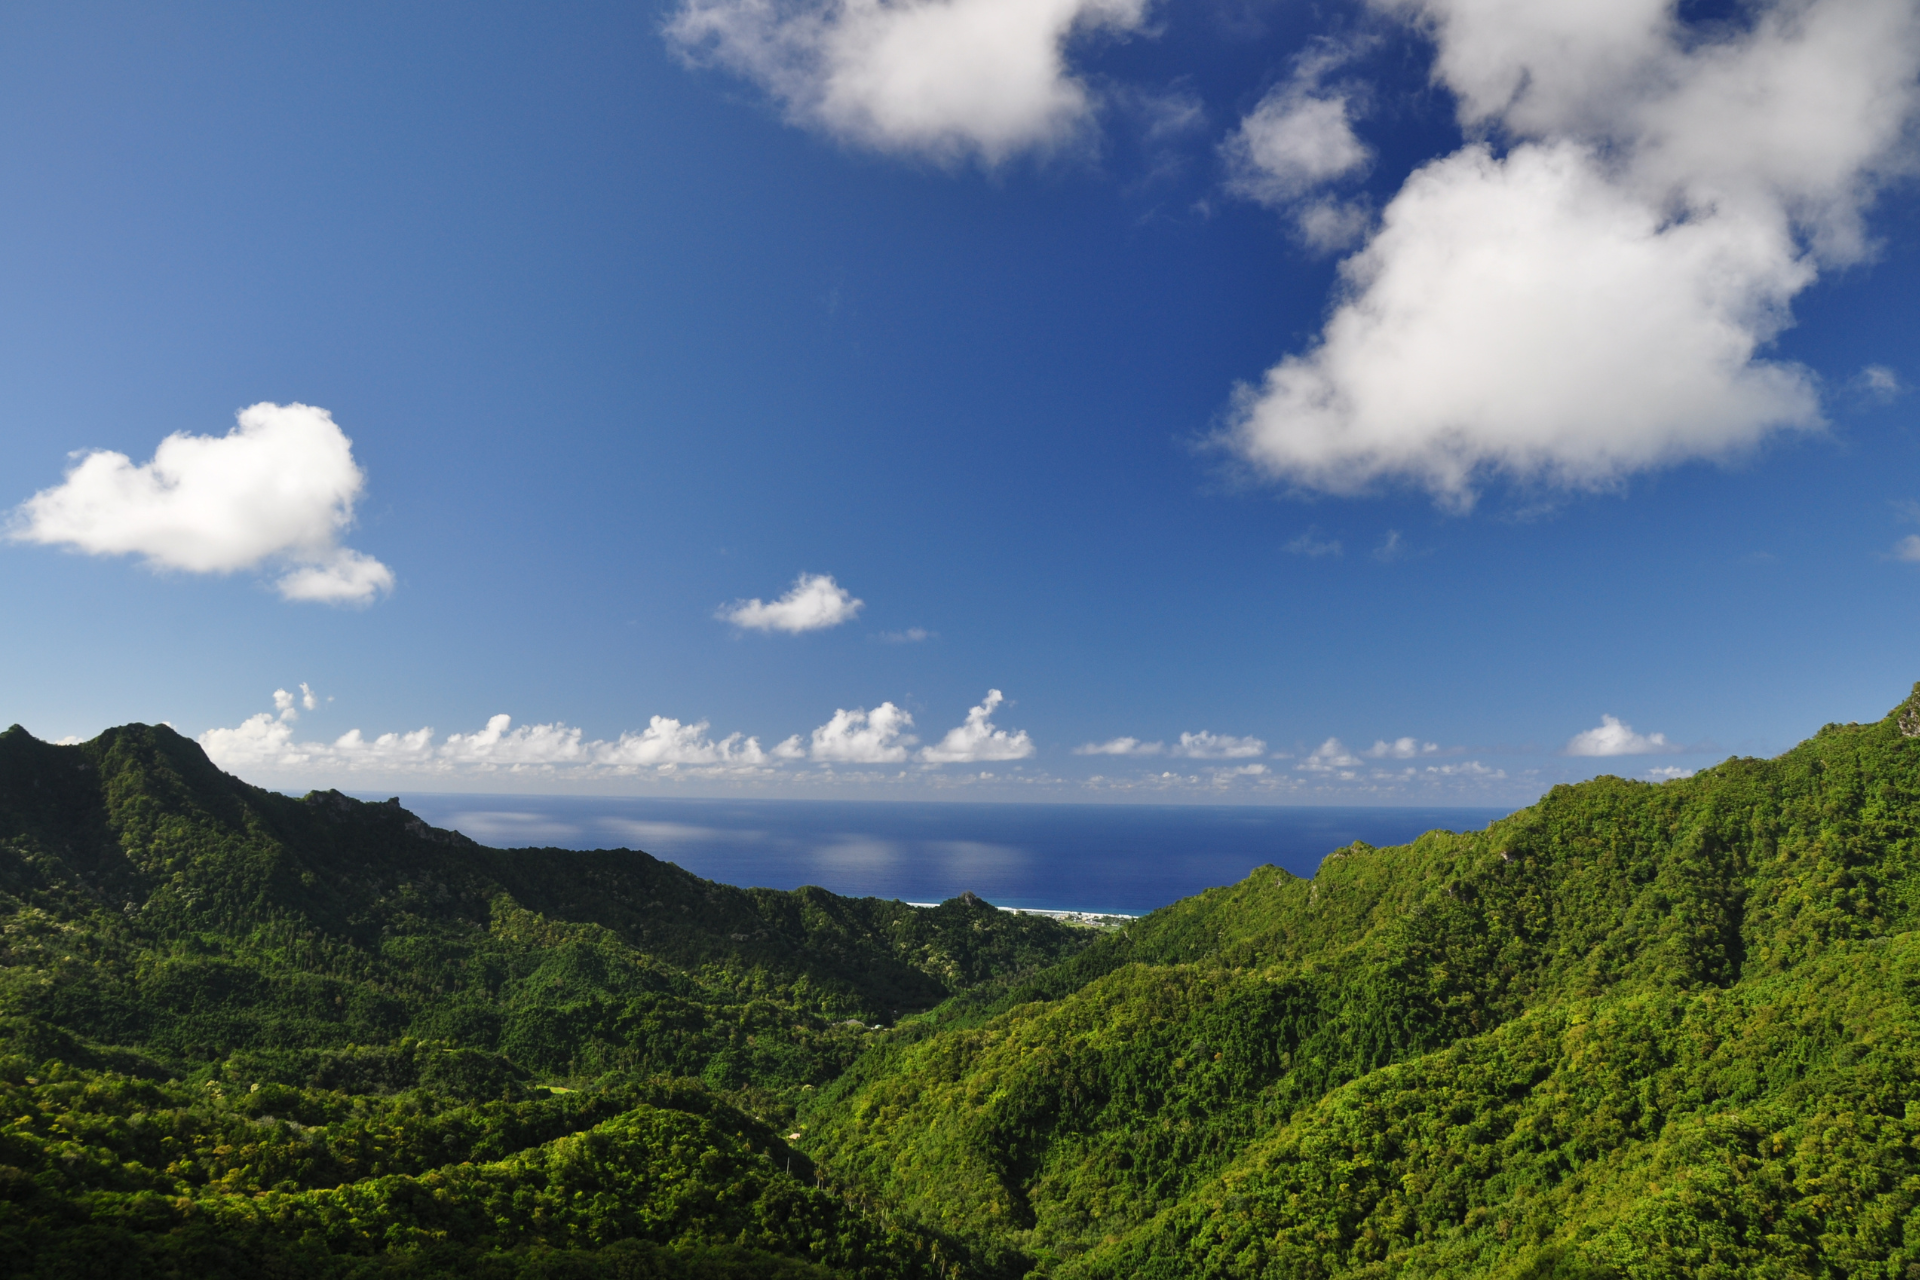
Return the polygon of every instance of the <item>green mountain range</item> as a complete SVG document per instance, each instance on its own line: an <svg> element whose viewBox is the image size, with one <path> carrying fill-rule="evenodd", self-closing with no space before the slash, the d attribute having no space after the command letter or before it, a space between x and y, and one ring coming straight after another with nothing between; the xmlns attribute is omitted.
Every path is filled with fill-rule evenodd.
<svg viewBox="0 0 1920 1280"><path fill-rule="evenodd" d="M1309 881L1270 867L1109 932L1001 912L968 896L936 907L715 885L635 851L488 850L404 812L326 792L294 800L238 782L165 727L127 726L75 747L0 734L0 1275L36 1276L1060 1277L1920 1277L1920 686L1877 724L1832 725L1777 760L1739 759L1659 786L1607 777L1563 788L1479 833L1432 832L1407 846L1334 850Z"/></svg>

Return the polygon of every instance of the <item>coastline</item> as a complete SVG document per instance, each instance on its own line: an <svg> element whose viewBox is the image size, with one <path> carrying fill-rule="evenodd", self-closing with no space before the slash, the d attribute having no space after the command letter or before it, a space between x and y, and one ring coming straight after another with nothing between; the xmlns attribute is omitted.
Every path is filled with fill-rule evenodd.
<svg viewBox="0 0 1920 1280"><path fill-rule="evenodd" d="M996 905L996 909L1017 914L1028 914L1052 918L1066 923L1099 928L1118 928L1141 917L1123 913L1000 906ZM908 901L905 905L923 909L938 906L938 903Z"/></svg>

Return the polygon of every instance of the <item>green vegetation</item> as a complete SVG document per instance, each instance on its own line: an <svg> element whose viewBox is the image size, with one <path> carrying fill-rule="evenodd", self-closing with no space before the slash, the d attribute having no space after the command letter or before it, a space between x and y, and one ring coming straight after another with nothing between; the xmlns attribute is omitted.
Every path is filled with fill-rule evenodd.
<svg viewBox="0 0 1920 1280"><path fill-rule="evenodd" d="M250 787L214 769L197 746L163 727L125 726L79 747L42 744L17 727L0 736L0 1093L0 1271L36 1276L433 1274L699 1276L938 1276L974 1266L965 1248L831 1182L783 1138L808 1092L834 1079L899 1018L1058 960L1088 942L1091 931L998 911L968 896L929 910L823 892L731 889L633 851L491 850L421 823L394 803L368 805L330 791L295 800Z"/></svg>
<svg viewBox="0 0 1920 1280"><path fill-rule="evenodd" d="M998 996L964 997L864 1057L810 1108L807 1149L825 1165L990 1255L998 1250L1057 1277L1612 1276L1920 1276L1920 766L1920 747L1891 716L1880 724L1833 726L1777 761L1740 760L1658 787L1608 778L1564 788L1479 834L1432 833L1401 849L1341 849L1306 883L1272 869L1165 909Z"/></svg>
<svg viewBox="0 0 1920 1280"><path fill-rule="evenodd" d="M77 748L0 735L0 1115L0 1260L25 1275L1056 1277L1060 1280L1325 1277L1920 1277L1920 738L1920 688L1884 722L1830 727L1776 761L1743 759L1661 786L1605 778L1561 789L1480 833L1434 832L1403 848L1337 850L1308 882L1269 867L1111 932L1076 930L959 899L937 908L715 886L638 853L497 852L331 793L291 801L228 779L168 730L128 727Z"/></svg>

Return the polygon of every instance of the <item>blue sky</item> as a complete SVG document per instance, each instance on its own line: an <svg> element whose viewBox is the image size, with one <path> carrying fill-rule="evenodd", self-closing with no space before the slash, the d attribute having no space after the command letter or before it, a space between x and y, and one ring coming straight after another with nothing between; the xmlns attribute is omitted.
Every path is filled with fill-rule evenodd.
<svg viewBox="0 0 1920 1280"><path fill-rule="evenodd" d="M0 547L0 715L50 740L165 719L247 778L277 787L1323 803L1524 803L1552 783L1608 771L1642 779L1784 748L1831 720L1879 717L1920 672L1920 444L1912 430L1920 274L1912 169L1920 16L1911 0L1812 0L1794 7L1436 1L1337 6L1121 0L692 0L641 6L10 5L0 17L0 465L10 540Z"/></svg>

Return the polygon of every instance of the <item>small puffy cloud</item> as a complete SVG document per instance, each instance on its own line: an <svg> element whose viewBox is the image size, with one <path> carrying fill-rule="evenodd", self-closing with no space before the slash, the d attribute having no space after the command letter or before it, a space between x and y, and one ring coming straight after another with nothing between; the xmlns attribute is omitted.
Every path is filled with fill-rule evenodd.
<svg viewBox="0 0 1920 1280"><path fill-rule="evenodd" d="M1364 200L1345 200L1323 197L1299 204L1294 212L1295 229L1306 245L1317 252L1331 254L1348 248L1363 239L1373 222L1373 210Z"/></svg>
<svg viewBox="0 0 1920 1280"><path fill-rule="evenodd" d="M1679 746L1668 741L1663 734L1640 735L1613 715L1603 715L1601 725L1574 735L1565 746L1564 754L1575 757L1606 757L1662 753L1680 750Z"/></svg>
<svg viewBox="0 0 1920 1280"><path fill-rule="evenodd" d="M734 602L721 608L715 617L744 629L798 633L834 627L856 617L864 603L836 583L830 575L802 573L785 595L770 603L757 598Z"/></svg>
<svg viewBox="0 0 1920 1280"><path fill-rule="evenodd" d="M1320 773L1354 769L1362 765L1363 761L1347 749L1338 738L1328 738L1295 767L1304 771ZM1341 776L1354 776L1348 773Z"/></svg>
<svg viewBox="0 0 1920 1280"><path fill-rule="evenodd" d="M1159 741L1147 742L1129 736L1116 738L1100 743L1086 743L1073 749L1074 755L1141 756L1156 756L1165 750L1165 744Z"/></svg>
<svg viewBox="0 0 1920 1280"><path fill-rule="evenodd" d="M1376 759L1412 759L1419 756L1436 754L1439 750L1438 744L1428 742L1423 743L1412 737L1401 737L1391 741L1379 740L1363 753L1368 757Z"/></svg>
<svg viewBox="0 0 1920 1280"><path fill-rule="evenodd" d="M828 722L812 731L810 756L815 761L871 764L904 762L917 738L906 732L913 724L911 715L888 701L871 711L839 709Z"/></svg>
<svg viewBox="0 0 1920 1280"><path fill-rule="evenodd" d="M636 733L628 732L602 750L602 758L606 764L648 766L685 765L758 766L770 758L761 748L758 739L736 732L716 741L709 738L707 720L686 724L676 719L654 715L647 728Z"/></svg>
<svg viewBox="0 0 1920 1280"><path fill-rule="evenodd" d="M137 465L125 454L101 449L82 454L60 485L37 493L14 511L9 534L14 540L61 546L96 555L139 555L153 568L202 573L227 573L273 563L285 567L276 584L284 599L363 605L394 586L393 572L378 560L338 544L349 525L365 478L352 456L351 443L326 410L305 405L260 403L240 411L236 427L222 438L175 433L161 441L152 460Z"/></svg>
<svg viewBox="0 0 1920 1280"><path fill-rule="evenodd" d="M1313 558L1329 556L1337 557L1343 554L1342 542L1322 535L1316 525L1285 544L1284 550L1290 554Z"/></svg>
<svg viewBox="0 0 1920 1280"><path fill-rule="evenodd" d="M1882 402L1889 402L1896 398L1905 390L1904 385L1893 369L1883 365L1868 365L1863 368L1854 380L1855 387L1869 397Z"/></svg>
<svg viewBox="0 0 1920 1280"><path fill-rule="evenodd" d="M987 762L1023 759L1034 755L1035 747L1025 730L1010 733L991 724L990 715L1004 700L1001 690L991 689L982 703L970 709L963 724L952 729L938 742L922 749L918 759L930 764Z"/></svg>
<svg viewBox="0 0 1920 1280"><path fill-rule="evenodd" d="M1891 554L1894 559L1911 563L1920 563L1920 535L1908 535L1894 544Z"/></svg>
<svg viewBox="0 0 1920 1280"><path fill-rule="evenodd" d="M1230 759L1255 757L1265 754L1267 747L1265 740L1250 736L1217 735L1207 731L1195 733L1182 733L1170 752L1171 756L1198 759Z"/></svg>
<svg viewBox="0 0 1920 1280"><path fill-rule="evenodd" d="M1331 181L1363 174L1370 166L1374 155L1351 128L1355 105L1351 92L1323 89L1321 79L1345 55L1320 49L1298 62L1291 79L1271 89L1221 145L1229 192L1292 214L1303 238L1315 249L1329 252L1349 246L1366 231L1371 215L1363 205L1312 193Z"/></svg>
<svg viewBox="0 0 1920 1280"><path fill-rule="evenodd" d="M756 83L782 104L789 120L878 151L922 155L945 163L972 156L991 167L1021 152L1054 151L1083 137L1095 113L1092 93L1068 70L1065 49L1073 35L1099 30L1128 33L1144 27L1149 0L780 0L685 0L665 28L668 41L692 62L712 62Z"/></svg>
<svg viewBox="0 0 1920 1280"><path fill-rule="evenodd" d="M393 587L393 575L388 567L371 557L347 548L337 548L322 562L297 568L281 577L276 584L285 599L326 603L362 603Z"/></svg>
<svg viewBox="0 0 1920 1280"><path fill-rule="evenodd" d="M1656 781L1669 781L1693 777L1696 771L1692 769L1675 766L1660 766L1652 768L1647 771L1647 776Z"/></svg>
<svg viewBox="0 0 1920 1280"><path fill-rule="evenodd" d="M1347 494L1395 481L1427 488L1443 505L1465 509L1490 477L1577 490L1609 487L1639 471L1744 452L1780 432L1817 429L1822 422L1813 376L1766 351L1791 320L1790 303L1827 268L1859 261L1869 251L1863 213L1886 178L1902 169L1920 95L1920 11L1907 0L1779 0L1754 6L1751 21L1706 29L1680 21L1671 3L1495 5L1479 0L1375 0L1433 34L1436 81L1453 93L1470 138L1498 132L1503 152L1476 141L1416 169L1385 208L1370 241L1343 265L1339 299L1316 342L1239 391L1226 439L1254 467L1293 487Z"/></svg>

